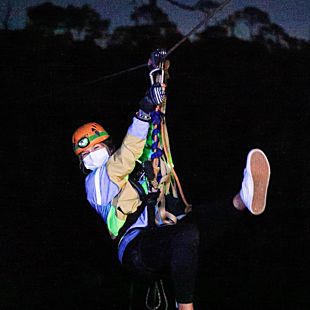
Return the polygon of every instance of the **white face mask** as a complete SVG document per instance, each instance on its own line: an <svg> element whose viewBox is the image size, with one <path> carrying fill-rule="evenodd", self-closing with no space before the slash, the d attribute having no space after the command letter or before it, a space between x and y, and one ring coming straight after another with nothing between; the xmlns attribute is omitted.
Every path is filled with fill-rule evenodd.
<svg viewBox="0 0 310 310"><path fill-rule="evenodd" d="M107 150L106 148L102 148L102 149L97 150L90 153L85 157L83 158L83 162L85 167L90 170L94 170L99 167L103 166L107 161L109 159L109 155Z"/></svg>

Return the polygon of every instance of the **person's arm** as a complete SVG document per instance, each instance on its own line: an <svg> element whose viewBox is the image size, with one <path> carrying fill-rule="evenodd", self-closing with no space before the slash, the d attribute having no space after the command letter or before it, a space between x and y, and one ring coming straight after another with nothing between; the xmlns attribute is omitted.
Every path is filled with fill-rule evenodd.
<svg viewBox="0 0 310 310"><path fill-rule="evenodd" d="M150 87L150 88L140 103L140 109L135 116L131 125L128 130L120 148L112 155L107 164L107 171L110 178L120 189L127 180L128 175L131 173L135 166L136 161L142 154L144 148L149 127L150 113L155 109L156 105L160 104L165 97L163 89L161 85L155 84Z"/></svg>
<svg viewBox="0 0 310 310"><path fill-rule="evenodd" d="M127 180L127 177L132 171L134 169L136 160L141 156L145 143L149 127L149 123L144 121L139 120L138 118L134 117L132 124L129 128L120 148L113 154L107 163L107 171L110 178L120 189Z"/></svg>
<svg viewBox="0 0 310 310"><path fill-rule="evenodd" d="M115 235L119 228L123 225L124 221L120 221L116 216L116 212L115 208L112 208L112 201L126 182L128 174L134 169L136 159L138 159L143 149L145 141L145 137L148 131L149 123L134 118L132 125L129 128L121 147L114 153L108 161L106 167L100 167L95 172L88 175L85 182L86 186L87 198L89 202L103 218L107 225L110 232Z"/></svg>

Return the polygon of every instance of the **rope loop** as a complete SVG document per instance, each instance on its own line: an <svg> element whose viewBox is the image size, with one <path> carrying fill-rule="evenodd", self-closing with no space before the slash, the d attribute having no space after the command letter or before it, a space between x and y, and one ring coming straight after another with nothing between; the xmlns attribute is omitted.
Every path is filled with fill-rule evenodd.
<svg viewBox="0 0 310 310"><path fill-rule="evenodd" d="M148 287L148 288L145 301L145 305L148 310L156 310L160 308L162 303L161 294L160 290L161 288L163 298L164 300L165 310L168 310L168 305L169 307L168 301L162 279L160 279L159 282L160 286L158 285L158 281L155 280L154 284L153 295L153 305L150 305L149 302L149 297L151 289L151 287ZM156 299L158 300L157 305L155 305L156 301Z"/></svg>

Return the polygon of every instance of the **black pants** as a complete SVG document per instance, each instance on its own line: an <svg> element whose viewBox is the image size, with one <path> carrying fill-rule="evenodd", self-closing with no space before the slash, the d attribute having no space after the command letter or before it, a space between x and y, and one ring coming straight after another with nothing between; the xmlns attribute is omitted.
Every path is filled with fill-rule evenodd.
<svg viewBox="0 0 310 310"><path fill-rule="evenodd" d="M123 259L123 264L126 269L135 276L140 276L150 278L165 276L169 276L172 280L175 292L176 301L179 303L189 303L193 302L193 297L195 286L195 281L198 263L199 232L192 218L191 213L174 225L156 227L145 228L126 248Z"/></svg>

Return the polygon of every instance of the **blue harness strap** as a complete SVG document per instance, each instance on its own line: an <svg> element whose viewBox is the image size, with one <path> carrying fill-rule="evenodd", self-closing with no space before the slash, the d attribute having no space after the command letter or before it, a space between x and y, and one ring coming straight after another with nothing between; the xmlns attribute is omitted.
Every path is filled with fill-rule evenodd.
<svg viewBox="0 0 310 310"><path fill-rule="evenodd" d="M161 129L161 112L158 110L152 112L151 115L152 124L154 125L152 133L152 147L151 145L152 152L151 159L154 160L155 158L159 158L163 155L163 151L159 148L159 145L160 141L159 136Z"/></svg>

